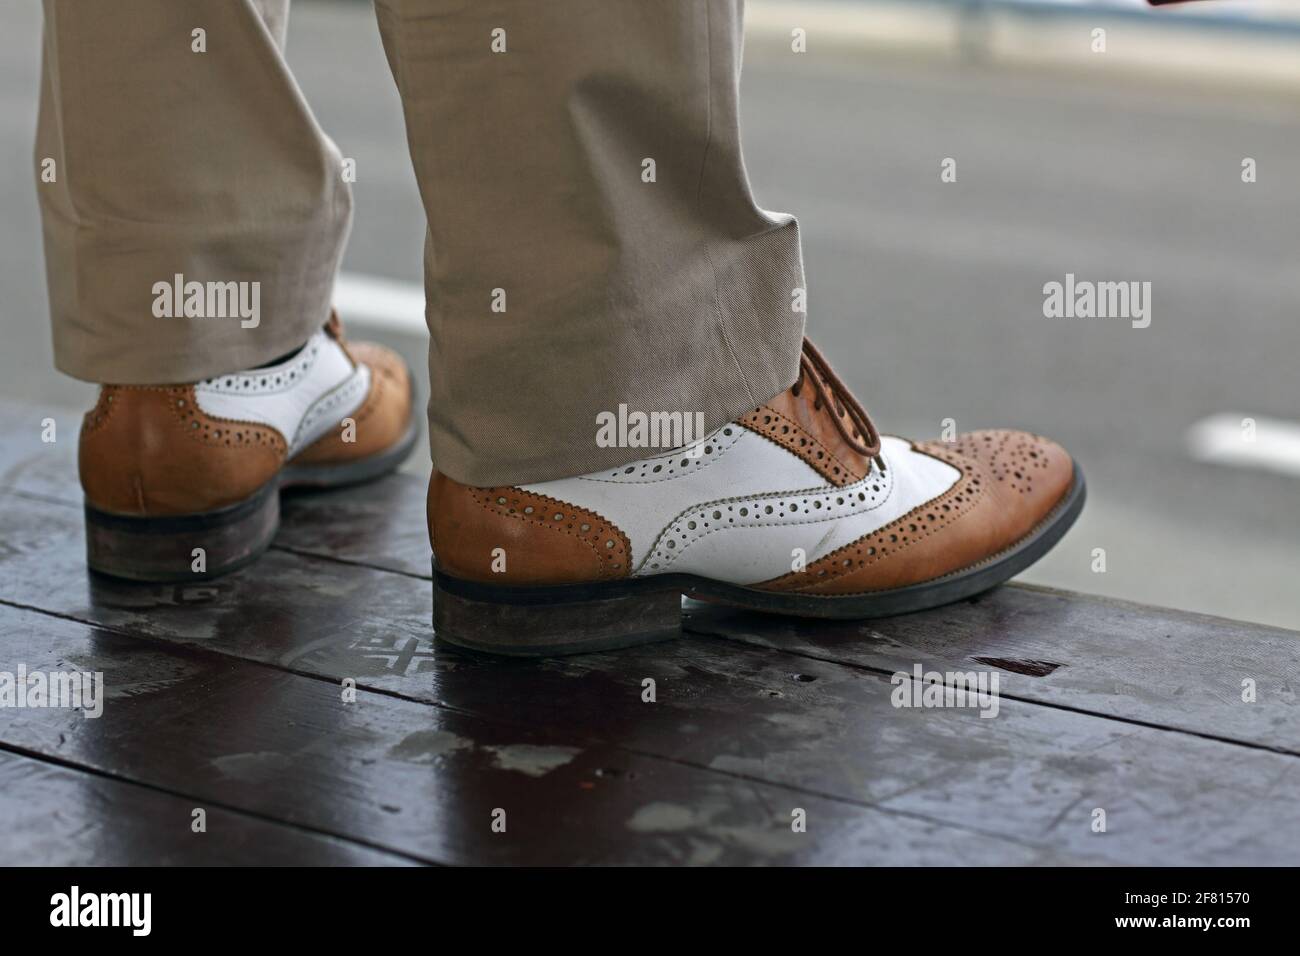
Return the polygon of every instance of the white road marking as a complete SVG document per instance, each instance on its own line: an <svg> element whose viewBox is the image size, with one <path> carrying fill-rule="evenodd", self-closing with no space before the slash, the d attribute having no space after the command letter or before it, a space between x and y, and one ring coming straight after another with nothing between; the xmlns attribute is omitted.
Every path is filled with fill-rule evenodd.
<svg viewBox="0 0 1300 956"><path fill-rule="evenodd" d="M350 327L379 328L402 333L425 334L425 296L423 286L419 284L372 275L355 273L340 273L335 284L333 300L341 318Z"/></svg>
<svg viewBox="0 0 1300 956"><path fill-rule="evenodd" d="M1206 417L1189 428L1186 437L1189 449L1194 459L1217 464L1260 469L1300 478L1300 422L1227 412ZM1254 421L1253 441L1244 422Z"/></svg>
<svg viewBox="0 0 1300 956"><path fill-rule="evenodd" d="M1173 75L1282 88L1290 93L1300 79L1300 61L1294 56L1295 0L1277 0L1265 7L1257 0L1223 10L1219 4L1189 4L1172 16L1137 0L1125 0L1125 5L1042 0L1029 6L1022 0L980 3L918 3L913 0L873 0L869 3L848 3L843 0L748 0L745 13L746 55L746 62L780 56L790 61L793 28L805 29L810 60L818 48L858 51L884 47L960 57L976 54L992 62L1051 67L1096 68L1097 58L1088 42L1078 42L1080 24L1117 27L1125 42L1112 44L1105 57L1106 72L1125 71L1168 78ZM1170 19L1177 19L1179 29L1171 29Z"/></svg>

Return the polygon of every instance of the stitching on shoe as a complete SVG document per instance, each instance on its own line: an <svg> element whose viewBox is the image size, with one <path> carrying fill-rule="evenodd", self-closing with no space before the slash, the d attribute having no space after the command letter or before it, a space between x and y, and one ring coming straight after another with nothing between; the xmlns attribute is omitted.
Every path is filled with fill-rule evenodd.
<svg viewBox="0 0 1300 956"><path fill-rule="evenodd" d="M842 476L846 480L852 478L856 473L841 459L814 435L796 421L769 406L764 405L746 415L740 424L754 433L802 459L820 473L823 463L819 461L810 461L801 449L789 445L779 437L769 434L770 428L755 420L763 414L770 414L806 436L811 443L824 452L827 458L839 466L840 475L823 475L833 482ZM845 485L863 480L854 478L852 482L845 480ZM872 471L869 467L865 478Z"/></svg>
<svg viewBox="0 0 1300 956"><path fill-rule="evenodd" d="M623 478L616 473L608 477L579 476L579 480L614 485L642 485L662 482L698 474L719 460L738 443L745 430L736 423L722 427L709 435L673 453L640 460L622 466L626 475L626 469L638 467L643 471L652 464L660 462L672 462L683 457L690 458L685 449L697 446L706 446L710 443L716 446L716 453L703 454L690 460L693 464L698 463L698 467L683 469L670 467L667 474L650 478ZM729 428L736 430L734 437L722 434ZM720 440L714 440L720 435L724 437Z"/></svg>
<svg viewBox="0 0 1300 956"><path fill-rule="evenodd" d="M598 573L601 578L620 577L630 574L631 546L626 534L613 522L597 512L540 493L530 492L511 486L499 486L494 488L470 488L472 498L489 514L519 520L526 524L548 529L578 540L590 550L597 560ZM535 501L545 508L539 516L510 506L508 500L513 497L521 505L536 509ZM576 513L567 516L569 522L567 527L550 517L555 511ZM601 547L597 542L602 539L614 541L613 548ZM582 523L592 525L588 531L579 530ZM507 498L507 504L499 503L498 498ZM574 529L574 521L580 522L578 530Z"/></svg>
<svg viewBox="0 0 1300 956"><path fill-rule="evenodd" d="M223 446L237 448L269 447L281 455L287 454L288 446L286 440L274 427L264 423L215 417L203 411L195 399L182 398L177 401L169 401L168 406L184 433L193 440L208 446ZM222 431L231 431L233 440L222 438ZM198 422L198 428L187 427L187 422ZM245 432L253 436L253 440L245 440ZM181 389L175 394L183 396L185 390ZM184 407L193 412L182 411Z"/></svg>
<svg viewBox="0 0 1300 956"><path fill-rule="evenodd" d="M295 387L307 377L319 358L327 341L335 341L324 338L323 333L314 333L304 348L303 352L278 366L213 376L195 384L196 390L211 394L244 396L257 395L263 396L284 393ZM284 383L278 387L273 381L278 377ZM253 383L250 387L235 384L241 382ZM270 385L261 384L270 380Z"/></svg>
<svg viewBox="0 0 1300 956"><path fill-rule="evenodd" d="M876 564L888 557L898 554L934 533L950 527L971 513L986 490L972 470L973 462L962 456L927 452L930 456L960 470L963 474L951 487L938 497L920 505L886 525L820 558L802 572L791 572L757 585L765 589L787 593L802 593ZM915 516L941 510L950 500L965 495L955 513L940 517L934 522L922 522L926 526L900 536L899 529L918 523ZM777 587L784 581L801 581L798 587ZM811 576L812 567L827 562L828 567ZM843 557L851 552L855 558L845 565ZM855 560L867 548L866 560ZM885 543L885 535L896 539ZM871 593L871 589L866 589L856 594ZM839 597L844 595L817 595Z"/></svg>
<svg viewBox="0 0 1300 956"><path fill-rule="evenodd" d="M977 561L929 579L911 584L893 588L886 588L829 595L809 595L816 597L832 600L840 598L862 596L871 594L880 595L904 589L920 584L927 584L955 577L995 562L1005 555L1015 550L1055 520L1068 503L1070 496L1068 489L1056 504L1024 535L1000 550Z"/></svg>
<svg viewBox="0 0 1300 956"><path fill-rule="evenodd" d="M330 414L353 395L353 391L362 374L355 369L351 375L313 403L298 422L290 447L299 450L298 443L305 430L321 418ZM367 365L367 395L363 397L356 410L363 407L368 398L375 376L373 370ZM325 437L331 432L328 430L319 437Z"/></svg>
<svg viewBox="0 0 1300 956"><path fill-rule="evenodd" d="M767 520L747 521L739 525L730 523L700 531L688 538L684 544L668 552L664 543L672 536L680 533L681 525L689 521L693 513L727 506L730 511L735 505L750 506L755 502L785 501L796 498L831 498L843 495L851 496L860 492L853 489L860 485L865 486L876 472L873 463L866 476L850 485L832 487L829 491L821 488L757 496L744 496L701 503L684 510L674 517L659 535L637 569L638 576L652 568L657 573L665 573L690 547L717 532L747 528L790 527L819 524L843 519L852 515L868 513L882 507L890 500L897 485L892 467L882 472L886 488L880 500L860 509L850 505L847 510L836 513L827 512L822 517L792 520Z"/></svg>

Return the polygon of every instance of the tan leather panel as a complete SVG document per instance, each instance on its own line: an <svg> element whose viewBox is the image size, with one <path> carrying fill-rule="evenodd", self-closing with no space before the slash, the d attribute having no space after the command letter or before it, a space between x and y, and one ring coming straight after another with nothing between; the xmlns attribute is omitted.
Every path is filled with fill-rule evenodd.
<svg viewBox="0 0 1300 956"><path fill-rule="evenodd" d="M901 587L938 578L989 559L1022 539L1058 505L1071 486L1074 464L1064 449L1047 439L1022 432L1000 430L970 433L951 443L935 441L917 444L915 449L953 465L963 473L948 491L883 528L816 561L801 572L793 572L758 586L764 589L826 595L854 594Z"/></svg>
<svg viewBox="0 0 1300 956"><path fill-rule="evenodd" d="M279 472L288 448L278 430L265 425L219 419L206 415L196 404L193 386L103 386L97 405L84 417L79 442L79 472L87 500L98 509L119 514L161 516L210 511L246 499Z"/></svg>
<svg viewBox="0 0 1300 956"><path fill-rule="evenodd" d="M345 441L345 431L340 425L296 455L292 461L305 464L329 464L364 458L390 447L400 439L409 425L411 413L411 388L406 363L392 350L373 343L342 343L355 363L368 365L372 373L369 392L361 407L350 416L355 425L351 432L352 441Z"/></svg>
<svg viewBox="0 0 1300 956"><path fill-rule="evenodd" d="M797 394L792 387L739 420L739 424L795 453L831 483L841 486L863 479L870 470L870 460L846 444L830 417L836 414L834 409L825 405L816 409L816 394L812 388L801 388Z"/></svg>
<svg viewBox="0 0 1300 956"><path fill-rule="evenodd" d="M439 569L453 576L475 581L528 585L574 583L622 578L629 576L630 542L619 528L596 513L559 500L510 487L476 488L463 485L435 471L430 480L428 507L430 539ZM504 560L504 570L494 570L493 563Z"/></svg>

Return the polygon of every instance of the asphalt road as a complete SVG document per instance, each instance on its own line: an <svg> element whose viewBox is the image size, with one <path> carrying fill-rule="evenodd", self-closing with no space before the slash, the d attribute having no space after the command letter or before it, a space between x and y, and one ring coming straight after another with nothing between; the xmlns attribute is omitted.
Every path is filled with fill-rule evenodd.
<svg viewBox="0 0 1300 956"><path fill-rule="evenodd" d="M1009 425L1051 434L1075 453L1089 478L1090 502L1074 531L1026 580L1300 628L1300 479L1193 461L1186 448L1186 429L1204 416L1224 412L1300 420L1300 272L1295 265L1300 218L1300 97L1109 77L1102 69L1077 72L1020 71L886 54L820 55L750 56L742 85L746 156L758 198L768 208L796 213L802 224L810 293L809 330L886 432L933 438L949 417L962 429ZM368 4L298 3L290 27L289 59L321 122L358 166L357 210L346 270L419 282L423 222L404 142L400 111ZM9 174L0 179L0 312L6 346L0 351L0 395L78 406L89 391L52 373L31 166L39 24L35 3L0 7L0 155ZM1123 319L1044 318L1043 285L1071 273L1084 280L1151 282L1151 325L1139 330ZM1248 155L1258 164L1258 182L1242 184L1239 164ZM939 182L944 157L957 161L957 182ZM1095 549L1104 549L1106 571L1094 572Z"/></svg>

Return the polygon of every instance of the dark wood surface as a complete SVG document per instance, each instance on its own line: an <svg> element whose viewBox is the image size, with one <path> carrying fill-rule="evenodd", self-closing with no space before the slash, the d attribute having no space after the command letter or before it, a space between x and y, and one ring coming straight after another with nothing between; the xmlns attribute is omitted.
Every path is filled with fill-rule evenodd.
<svg viewBox="0 0 1300 956"><path fill-rule="evenodd" d="M634 650L540 662L493 659L453 650L433 641L423 482L399 475L365 488L286 499L277 545L254 567L215 583L150 587L118 584L86 573L73 420L59 419L58 442L41 443L41 410L0 405L0 669L102 671L108 693L102 718L56 708L0 709L0 860L15 863L448 863L1203 864L1300 863L1300 633L1013 585L951 608L863 624L795 622L691 604L684 640ZM919 664L927 671L996 671L1001 687L996 718L970 708L894 708L891 675ZM192 832L194 809L206 811L207 832ZM1245 678L1257 684L1256 702L1240 699ZM493 832L493 811L505 810L506 832ZM791 830L795 812L806 813L806 833ZM1106 811L1106 832L1094 832L1095 810ZM642 700L645 680L654 680L656 701Z"/></svg>

